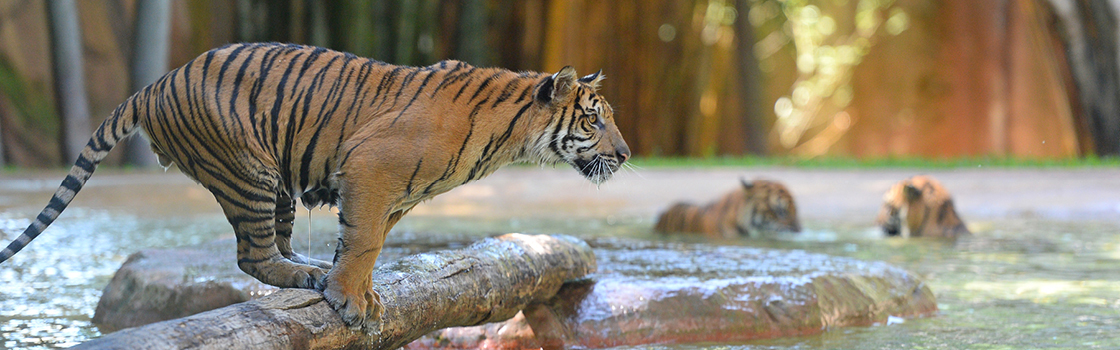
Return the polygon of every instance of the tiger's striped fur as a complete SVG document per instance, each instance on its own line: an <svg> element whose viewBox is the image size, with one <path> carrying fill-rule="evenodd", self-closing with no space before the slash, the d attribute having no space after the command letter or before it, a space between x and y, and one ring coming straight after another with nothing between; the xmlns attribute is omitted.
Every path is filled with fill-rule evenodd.
<svg viewBox="0 0 1120 350"><path fill-rule="evenodd" d="M120 140L139 131L149 139L162 165L177 164L180 170L213 193L236 233L239 268L261 281L279 287L318 288L351 327L374 325L381 311L379 295L371 289L371 272L389 229L416 204L491 173L503 165L516 162L568 163L596 184L609 179L630 154L615 124L611 107L595 90L603 77L598 73L579 78L570 66L553 75L474 67L458 61L445 61L426 67L397 66L323 48L268 43L264 44L236 44L208 51L125 100L98 128L49 203L24 233L0 253L0 262L8 259L41 233L65 209L101 161ZM298 197L307 206L334 205L339 208L340 237L333 264L294 254L290 244L295 202Z"/></svg>
<svg viewBox="0 0 1120 350"><path fill-rule="evenodd" d="M757 179L751 182L741 181L741 187L726 194L719 199L703 206L680 202L676 203L659 216L655 229L660 232L683 232L700 233L708 236L730 238L741 236L756 236L765 231L774 232L801 232L795 203L791 194L783 184L775 181Z"/></svg>
<svg viewBox="0 0 1120 350"><path fill-rule="evenodd" d="M941 183L929 176L918 175L899 182L892 186L883 197L884 204L877 217L876 222L890 236L901 235L902 221L901 216L905 215L907 228L911 237L919 236L953 238L971 233L957 213L951 196Z"/></svg>

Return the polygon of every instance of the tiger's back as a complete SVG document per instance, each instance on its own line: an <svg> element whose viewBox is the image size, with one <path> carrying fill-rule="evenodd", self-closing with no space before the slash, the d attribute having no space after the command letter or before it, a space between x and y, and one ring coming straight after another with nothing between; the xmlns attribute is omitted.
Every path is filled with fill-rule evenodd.
<svg viewBox="0 0 1120 350"><path fill-rule="evenodd" d="M757 179L750 182L742 181L740 187L727 193L715 201L704 205L697 205L681 202L675 203L659 216L654 230L661 232L679 232L700 233L708 236L730 238L741 236L754 236L764 232L800 232L800 225L797 215L796 205L788 189L782 184L775 181Z"/></svg>
<svg viewBox="0 0 1120 350"><path fill-rule="evenodd" d="M465 152L482 147L485 138L463 139L461 133L474 127L487 128L487 120L476 120L478 115L505 104L523 103L529 99L535 83L543 73L516 73L498 69L477 68L458 61L444 61L428 67L397 66L327 49L294 45L268 44L238 44L210 51L175 71L143 93L147 100L167 100L173 113L148 113L139 122L164 164L176 163L191 177L205 183L230 174L272 176L294 194L308 194L309 204L329 204L332 194L320 192L329 186L329 177L361 141L353 138L357 132L373 137L393 137L405 143L445 151L460 148ZM406 117L416 110L440 109L444 115L471 115L467 118L440 118L438 123ZM457 153L442 160L459 161L474 154ZM495 168L475 169L472 179L480 178ZM433 186L429 192L445 191L455 186ZM502 89L483 96L486 87L497 88ZM473 114L462 109L474 108Z"/></svg>

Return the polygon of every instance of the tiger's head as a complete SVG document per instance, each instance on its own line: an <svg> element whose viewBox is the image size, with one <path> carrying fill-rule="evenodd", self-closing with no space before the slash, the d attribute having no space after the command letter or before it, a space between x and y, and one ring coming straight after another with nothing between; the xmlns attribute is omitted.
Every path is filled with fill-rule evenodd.
<svg viewBox="0 0 1120 350"><path fill-rule="evenodd" d="M759 179L748 181L741 179L742 193L747 205L742 206L737 214L738 228L741 234L745 234L746 229L741 225L748 224L753 231L780 232L801 232L796 205L790 192L781 182Z"/></svg>
<svg viewBox="0 0 1120 350"><path fill-rule="evenodd" d="M936 180L929 176L919 175L896 183L884 194L882 207L876 219L876 224L880 226L888 236L902 235L903 219L904 214L909 235L914 237L923 236L945 237L952 238L971 233L957 214L951 197L947 190Z"/></svg>
<svg viewBox="0 0 1120 350"><path fill-rule="evenodd" d="M549 116L547 125L533 147L540 164L568 163L596 185L609 179L631 155L630 151L614 121L613 109L597 91L599 84L605 77L599 72L579 78L573 68L569 66L537 83L534 94L535 102Z"/></svg>
<svg viewBox="0 0 1120 350"><path fill-rule="evenodd" d="M909 202L919 200L922 192L908 180L894 184L884 195L883 200L883 205L876 219L876 224L880 226L888 236L896 236L901 234L903 210L909 207Z"/></svg>

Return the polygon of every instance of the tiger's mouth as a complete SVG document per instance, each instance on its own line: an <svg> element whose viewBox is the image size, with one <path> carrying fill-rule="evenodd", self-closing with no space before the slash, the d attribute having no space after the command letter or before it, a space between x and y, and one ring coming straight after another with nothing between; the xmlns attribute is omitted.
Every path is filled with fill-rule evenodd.
<svg viewBox="0 0 1120 350"><path fill-rule="evenodd" d="M882 228L887 236L897 236L901 234L900 225L888 224L883 224Z"/></svg>
<svg viewBox="0 0 1120 350"><path fill-rule="evenodd" d="M588 159L576 157L570 164L586 178L596 184L600 184L610 179L620 166L620 162L614 159L609 159L600 155L596 155Z"/></svg>
<svg viewBox="0 0 1120 350"><path fill-rule="evenodd" d="M884 207L883 212L877 220L877 222L887 236L897 236L901 235L901 227L902 225L899 213L897 209L889 207Z"/></svg>

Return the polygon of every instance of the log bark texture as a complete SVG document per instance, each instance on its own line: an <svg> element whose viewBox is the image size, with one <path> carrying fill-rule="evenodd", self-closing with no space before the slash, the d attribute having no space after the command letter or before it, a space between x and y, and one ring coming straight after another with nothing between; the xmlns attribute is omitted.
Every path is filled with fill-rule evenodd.
<svg viewBox="0 0 1120 350"><path fill-rule="evenodd" d="M564 282L577 280L596 270L595 255L585 242L566 236L536 236L510 234L482 241L460 250L413 255L375 270L373 277L375 289L380 293L385 308L380 323L380 333L370 334L349 330L316 290L285 289L262 298L191 316L123 330L79 345L74 349L333 349L342 348L395 349L432 331L448 327L477 325L509 319L531 303L546 301L556 294Z"/></svg>

